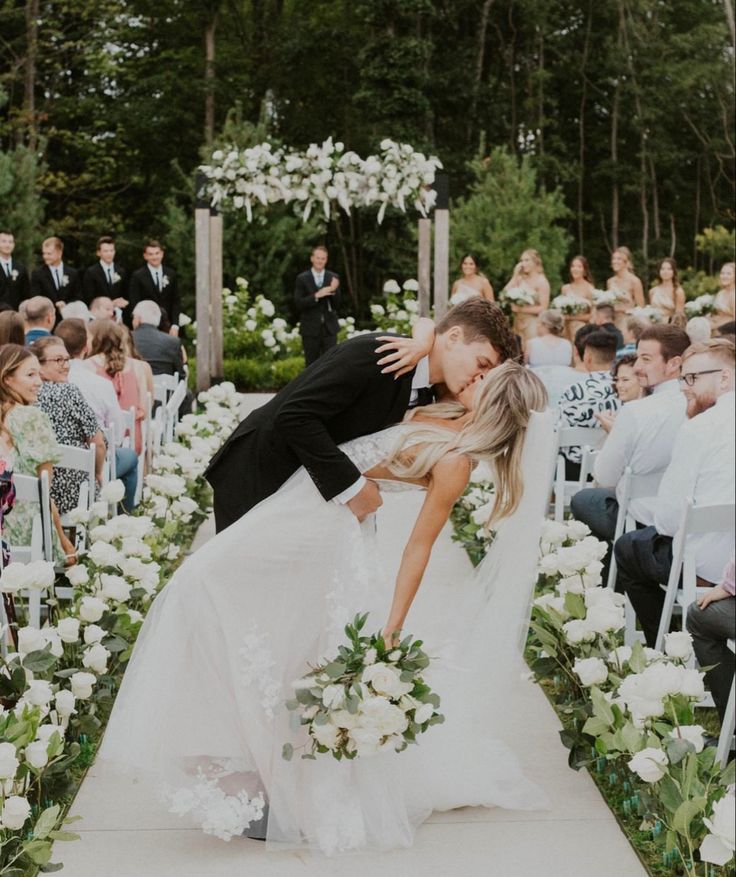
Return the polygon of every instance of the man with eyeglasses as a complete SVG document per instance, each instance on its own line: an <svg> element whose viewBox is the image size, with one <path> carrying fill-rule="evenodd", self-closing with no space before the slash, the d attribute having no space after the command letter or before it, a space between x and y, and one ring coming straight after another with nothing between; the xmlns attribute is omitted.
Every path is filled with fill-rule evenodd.
<svg viewBox="0 0 736 877"><path fill-rule="evenodd" d="M733 343L725 339L712 339L705 343L692 345L684 354L680 382L686 405L688 419L679 430L670 463L662 478L654 506L653 525L624 534L615 544L615 554L618 566L617 589L627 593L639 619L649 647L655 645L665 595L659 584L666 583L672 561L672 538L678 530L686 498L692 497L696 505L734 504L736 473L734 454L736 439L735 379L736 373L736 355ZM690 537L696 561L696 572L703 585L718 583L733 550L734 537L732 533L709 533Z"/></svg>

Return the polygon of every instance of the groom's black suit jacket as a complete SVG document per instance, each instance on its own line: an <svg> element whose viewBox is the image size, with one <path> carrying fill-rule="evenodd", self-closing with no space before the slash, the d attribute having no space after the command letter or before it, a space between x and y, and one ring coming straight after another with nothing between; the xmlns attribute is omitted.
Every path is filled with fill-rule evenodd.
<svg viewBox="0 0 736 877"><path fill-rule="evenodd" d="M252 412L236 429L210 463L206 476L214 490L214 505L217 531L226 528L259 502L274 493L300 466L304 466L325 500L330 500L352 485L360 476L359 469L336 447L339 443L380 430L401 420L409 405L413 370L395 381L392 374L382 375L375 352L378 334L360 335L333 348L305 370L265 405Z"/></svg>

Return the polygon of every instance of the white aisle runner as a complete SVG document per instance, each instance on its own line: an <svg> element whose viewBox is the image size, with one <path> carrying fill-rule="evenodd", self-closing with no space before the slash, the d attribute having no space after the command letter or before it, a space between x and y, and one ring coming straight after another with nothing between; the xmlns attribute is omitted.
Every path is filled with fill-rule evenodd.
<svg viewBox="0 0 736 877"><path fill-rule="evenodd" d="M559 721L540 689L529 682L521 683L523 694L516 724L516 750L522 757L528 775L544 788L552 802L549 811L523 812L471 807L433 815L418 831L414 848L391 853L352 856L334 859L314 858L305 852L268 853L263 842L235 839L227 843L183 827L177 817L164 813L144 792L145 778L120 780L93 765L71 810L83 820L71 826L82 835L78 842L56 844L52 861L64 862L64 877L293 877L373 877L377 873L399 874L403 877L493 877L590 877L643 877L645 872L587 773L569 770L566 752L558 740ZM448 525L439 540L422 588L432 588L432 582L466 575L470 565L463 550L451 541L451 531ZM411 520L411 505L421 498L408 494L380 521L381 534L388 534L396 552ZM204 524L197 541L210 537L213 530L209 521Z"/></svg>

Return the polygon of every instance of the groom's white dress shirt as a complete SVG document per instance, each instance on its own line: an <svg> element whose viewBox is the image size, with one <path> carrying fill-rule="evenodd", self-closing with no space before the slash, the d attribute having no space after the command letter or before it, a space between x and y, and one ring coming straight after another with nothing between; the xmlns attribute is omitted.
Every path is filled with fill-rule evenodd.
<svg viewBox="0 0 736 877"><path fill-rule="evenodd" d="M615 487L620 495L619 485L627 466L631 467L634 476L664 471L670 462L677 433L686 418L686 401L680 389L678 380L674 379L655 386L651 396L626 403L617 415L612 429L596 459L594 473L597 483L603 487ZM630 504L630 511L635 520L645 525L652 525L655 497L635 499Z"/></svg>
<svg viewBox="0 0 736 877"><path fill-rule="evenodd" d="M427 388L431 386L429 380L429 361L428 356L424 356L419 362L416 367L411 386L410 401L410 406L417 400L419 390ZM363 487L366 483L366 479L361 475L350 487L343 491L333 499L340 504L345 504L351 500Z"/></svg>

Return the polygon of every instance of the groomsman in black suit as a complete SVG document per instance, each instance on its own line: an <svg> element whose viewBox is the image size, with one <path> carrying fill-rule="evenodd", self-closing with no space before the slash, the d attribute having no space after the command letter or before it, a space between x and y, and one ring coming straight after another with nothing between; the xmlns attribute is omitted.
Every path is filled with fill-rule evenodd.
<svg viewBox="0 0 736 877"><path fill-rule="evenodd" d="M294 295L295 305L300 315L300 328L306 365L310 365L337 343L338 325L337 309L340 299L339 276L326 269L329 251L323 246L316 246L310 256L311 269L302 273L297 276Z"/></svg>
<svg viewBox="0 0 736 877"><path fill-rule="evenodd" d="M115 260L116 251L114 238L108 236L102 236L97 243L97 249L98 261L85 270L83 278L84 299L89 306L95 298L102 297L110 298L116 308L125 308L128 304L125 294L126 275L122 268Z"/></svg>
<svg viewBox="0 0 736 877"><path fill-rule="evenodd" d="M20 302L28 298L30 294L30 285L27 271L24 265L14 259L12 255L15 247L14 233L6 229L0 229L0 302L10 305L13 309L17 310Z"/></svg>
<svg viewBox="0 0 736 877"><path fill-rule="evenodd" d="M181 305L176 273L163 265L164 249L158 240L149 240L144 247L143 257L147 265L132 273L128 293L128 299L131 313L137 303L146 300L153 300L163 309L170 335L178 336Z"/></svg>
<svg viewBox="0 0 736 877"><path fill-rule="evenodd" d="M60 238L53 236L44 240L42 244L42 256L44 263L42 267L34 269L31 275L31 289L32 295L45 296L54 302L59 313L66 304L75 300L81 300L82 292L79 272L63 262L63 255L64 245Z"/></svg>

